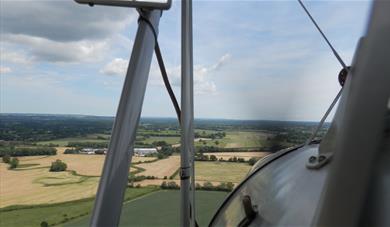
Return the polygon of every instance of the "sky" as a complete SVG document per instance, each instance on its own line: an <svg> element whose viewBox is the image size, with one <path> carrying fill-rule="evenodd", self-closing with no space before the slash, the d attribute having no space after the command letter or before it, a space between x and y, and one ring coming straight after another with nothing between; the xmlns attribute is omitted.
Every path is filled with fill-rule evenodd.
<svg viewBox="0 0 390 227"><path fill-rule="evenodd" d="M312 121L319 121L340 88L337 79L341 66L300 6L297 1L204 1L193 1L194 64L195 118L211 118ZM70 0L0 0L0 113L80 114L106 116L115 116L137 28L137 11L129 8L79 5ZM351 63L359 38L364 35L371 5L370 1L306 1L306 6L347 64ZM180 1L173 1L171 9L164 12L160 20L159 41L168 74L176 95L180 100ZM153 57L142 113L143 117L175 117L175 112L163 84L157 63Z"/></svg>

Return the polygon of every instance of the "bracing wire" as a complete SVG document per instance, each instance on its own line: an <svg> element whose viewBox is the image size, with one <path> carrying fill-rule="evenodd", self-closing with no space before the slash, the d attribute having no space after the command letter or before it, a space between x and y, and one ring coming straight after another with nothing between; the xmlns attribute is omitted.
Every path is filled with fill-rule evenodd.
<svg viewBox="0 0 390 227"><path fill-rule="evenodd" d="M328 108L326 112L317 126L305 143L305 146L310 144L315 138L317 134L322 127L325 121L333 108L337 102L342 93L343 87L339 90L339 91L335 98L334 99L331 104Z"/></svg>
<svg viewBox="0 0 390 227"><path fill-rule="evenodd" d="M343 68L348 72L350 72L349 71L346 65L338 53L332 45L321 29L312 16L305 6L301 0L298 0L298 1L310 19L313 23L324 39L331 49L333 53Z"/></svg>
<svg viewBox="0 0 390 227"><path fill-rule="evenodd" d="M165 67L162 57L161 51L159 46L158 42L156 42L155 49L155 51L157 59L161 72L164 83L171 100L174 106L177 116L179 123L181 122L181 111L177 100L169 81Z"/></svg>
<svg viewBox="0 0 390 227"><path fill-rule="evenodd" d="M171 86L169 80L164 63L161 52L157 37L157 33L154 27L148 19L142 16L141 12L139 12L139 21L142 20L146 22L151 29L154 35L155 39L155 52L156 56L160 69L165 86L175 109L179 123L179 126L181 123L181 110L175 95ZM193 181L192 184L192 190L195 190L195 185ZM194 218L195 223L195 227L199 226L196 220L196 218ZM191 179L195 179L193 175Z"/></svg>
<svg viewBox="0 0 390 227"><path fill-rule="evenodd" d="M154 35L155 41L155 52L164 83L165 86L172 102L174 106L177 116L180 125L181 121L181 110L173 90L170 84L166 69L164 63L158 41L157 37L157 33L154 27L151 23L147 18L143 17L141 13L139 13L139 21L142 20L146 22L151 29Z"/></svg>
<svg viewBox="0 0 390 227"><path fill-rule="evenodd" d="M349 73L349 69L344 62L338 53L328 39L314 19L303 3L302 0L298 0L299 3L306 13L310 19L322 36L328 45L331 49L334 55L337 59L341 65L346 71L348 73ZM315 138L319 131L322 127L324 123L331 111L334 107L341 95L343 90L343 86L336 96L327 110L319 123L309 138L305 143L305 146L310 144Z"/></svg>

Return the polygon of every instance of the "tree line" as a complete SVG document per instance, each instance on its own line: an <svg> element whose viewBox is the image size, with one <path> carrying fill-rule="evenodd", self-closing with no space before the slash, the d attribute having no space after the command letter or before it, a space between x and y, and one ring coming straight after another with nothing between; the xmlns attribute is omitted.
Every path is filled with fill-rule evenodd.
<svg viewBox="0 0 390 227"><path fill-rule="evenodd" d="M198 183L197 182L195 186L196 190L216 191L225 191L229 192L233 190L234 186L235 185L231 182L222 182L218 185L214 186L212 183L207 181L202 185ZM168 181L170 182L163 181L161 185L160 186L161 189L172 189L176 190L181 188L180 187L175 181Z"/></svg>
<svg viewBox="0 0 390 227"><path fill-rule="evenodd" d="M205 155L201 153L196 153L195 156L195 161L211 161L230 162L247 163L252 166L253 165L259 160L259 158L253 157L248 160L243 159L245 158L236 157L236 156L228 158L229 159L223 159L222 157L218 159L217 156L213 155Z"/></svg>
<svg viewBox="0 0 390 227"><path fill-rule="evenodd" d="M55 148L49 147L31 147L27 148L23 147L24 148L18 147L0 147L0 157L7 155L14 157L23 156L31 156L50 155L55 155L57 154L57 150Z"/></svg>

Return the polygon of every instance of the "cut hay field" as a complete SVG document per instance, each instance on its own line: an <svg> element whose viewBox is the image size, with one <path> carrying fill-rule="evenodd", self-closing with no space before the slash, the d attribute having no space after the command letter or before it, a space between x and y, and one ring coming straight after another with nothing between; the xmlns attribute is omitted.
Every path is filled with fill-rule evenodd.
<svg viewBox="0 0 390 227"><path fill-rule="evenodd" d="M0 163L0 174L1 178L0 185L0 207L5 207L11 205L31 204L52 203L69 201L93 196L96 192L98 182L99 178L95 177L85 177L74 175L69 172L49 172L47 168L40 168L24 170L8 170L6 165L4 163Z"/></svg>
<svg viewBox="0 0 390 227"><path fill-rule="evenodd" d="M196 182L201 183L208 181L214 184L214 185L218 185L218 183L225 182L239 183L247 174L252 167L246 163L221 162L201 161L195 161L195 173L196 177L195 178ZM174 179L179 181L179 175L176 175Z"/></svg>
<svg viewBox="0 0 390 227"><path fill-rule="evenodd" d="M105 158L105 155L96 155L74 154L63 154L65 147L57 147L57 155L49 156L28 156L19 158L21 164L39 164L39 167L50 167L51 163L58 159L63 160L67 165L69 170L73 170L77 172L77 174L83 175L94 176L100 176ZM132 162L135 163L143 161L149 161L154 160L157 158L149 157L138 157L134 156L132 159ZM33 166L25 169L30 169L37 168L37 166Z"/></svg>
<svg viewBox="0 0 390 227"><path fill-rule="evenodd" d="M163 227L180 226L180 221L179 215L180 211L180 192L177 190L171 190L167 191L165 190L149 194L124 204L122 210L122 214L119 226L132 226ZM218 207L227 195L227 192L200 191L196 191L197 221L200 226L207 226ZM64 225L66 227L77 227L88 226L90 216L86 216L77 220L75 220Z"/></svg>
<svg viewBox="0 0 390 227"><path fill-rule="evenodd" d="M202 153L205 155L209 155L207 156L214 155L219 159L222 158L225 160L229 160L227 159L235 157L239 158L243 158L246 160L248 160L253 157L258 158L262 158L270 154L269 152L215 152L211 153Z"/></svg>
<svg viewBox="0 0 390 227"><path fill-rule="evenodd" d="M200 161L196 161L195 164L195 175L196 175L195 179L198 181L222 182L228 182L239 183L247 174L252 167L246 163L240 163L220 162Z"/></svg>
<svg viewBox="0 0 390 227"><path fill-rule="evenodd" d="M154 176L160 178L169 177L176 172L180 165L180 156L174 155L173 156L169 156L168 158L160 160L155 162L138 164L137 166L145 169L146 170L142 172L137 175Z"/></svg>
<svg viewBox="0 0 390 227"><path fill-rule="evenodd" d="M95 195L105 156L101 155L62 154L65 148L57 148L57 155L53 156L39 156L19 157L20 162L20 166L26 168L18 168L14 170L9 170L6 164L0 162L0 207L19 204L29 204L54 203L90 197ZM59 158L68 165L68 171L64 172L49 172L50 163ZM145 161L149 160L153 160L156 158L137 157L133 157L133 162ZM130 171L137 170L131 167Z"/></svg>

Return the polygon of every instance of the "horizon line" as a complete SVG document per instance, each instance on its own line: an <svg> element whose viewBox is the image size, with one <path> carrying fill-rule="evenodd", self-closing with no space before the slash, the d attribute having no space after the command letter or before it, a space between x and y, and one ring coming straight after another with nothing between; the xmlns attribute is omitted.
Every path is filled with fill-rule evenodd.
<svg viewBox="0 0 390 227"><path fill-rule="evenodd" d="M194 118L194 120L211 120L240 121L266 121L287 122L306 122L317 123L320 121L306 120L285 120L265 119L244 119L224 118L216 118L204 117L200 117L198 118ZM115 116L103 115L83 114L71 114L51 113L30 113L26 112L22 113L16 112L12 112L6 113L0 112L0 115L54 115L61 116L59 115L66 116L75 116L94 117L98 117L115 118ZM177 119L177 117L173 116L141 116L140 119L154 118L167 119ZM325 121L325 123L329 123L332 121Z"/></svg>

